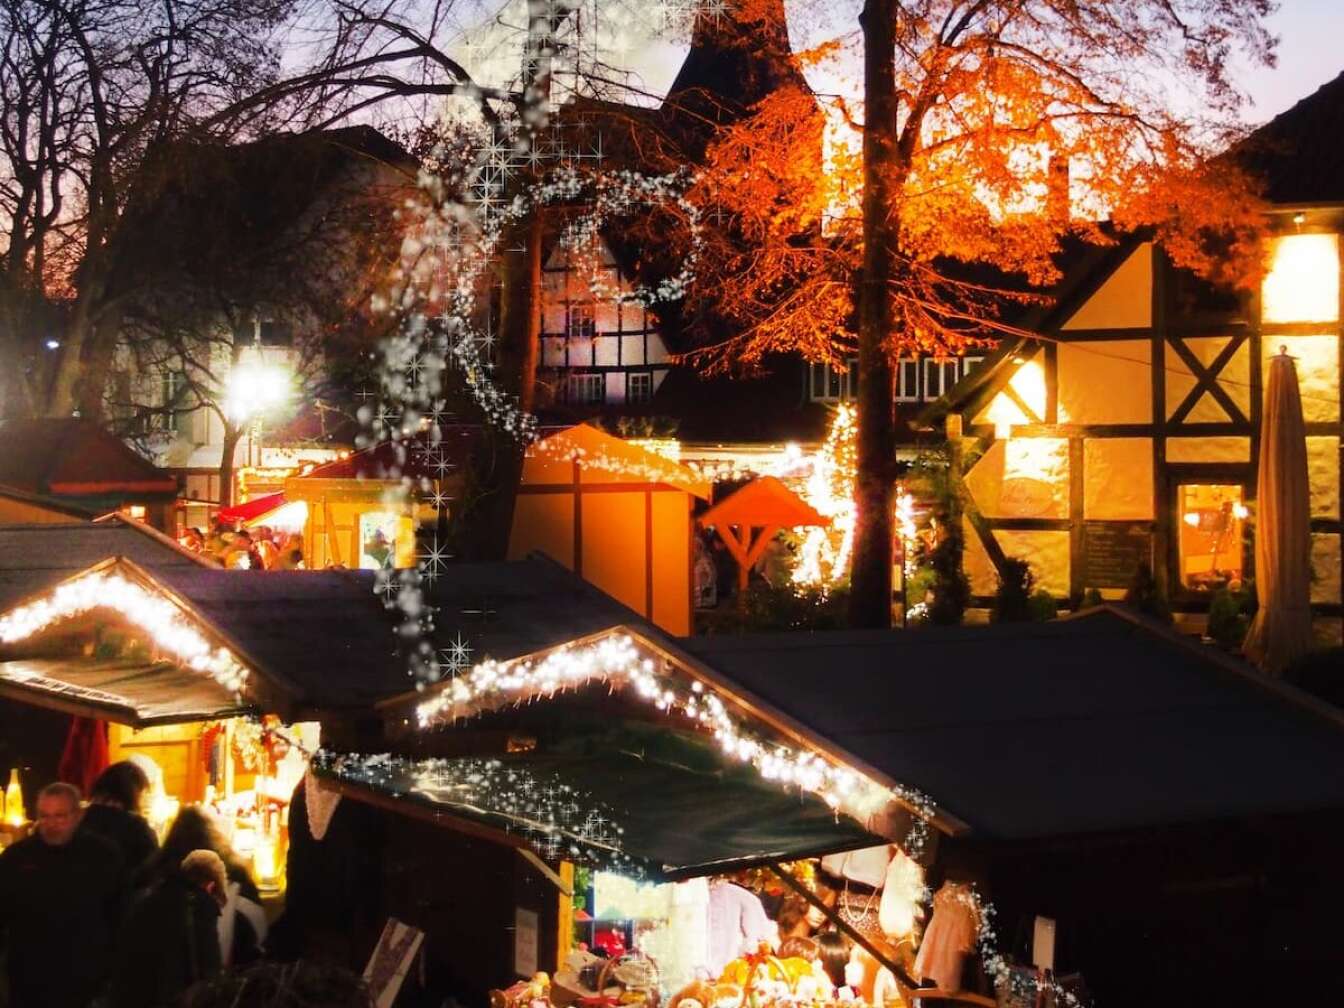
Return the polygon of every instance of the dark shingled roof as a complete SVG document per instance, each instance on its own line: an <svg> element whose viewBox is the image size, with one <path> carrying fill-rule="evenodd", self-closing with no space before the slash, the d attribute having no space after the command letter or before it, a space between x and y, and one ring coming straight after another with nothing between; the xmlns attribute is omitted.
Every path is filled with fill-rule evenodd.
<svg viewBox="0 0 1344 1008"><path fill-rule="evenodd" d="M177 485L173 476L139 455L119 439L91 421L78 419L13 420L0 421L0 483L34 493L69 495L98 495L128 493L176 494Z"/></svg>
<svg viewBox="0 0 1344 1008"><path fill-rule="evenodd" d="M167 568L198 570L213 567L212 563L181 548L170 539L148 526L120 516L113 516L96 522L78 523L0 525L0 610L8 608L25 597L39 593L109 557L122 555L156 575Z"/></svg>
<svg viewBox="0 0 1344 1008"><path fill-rule="evenodd" d="M1324 204L1344 201L1344 73L1334 79L1261 127L1233 149L1232 156L1249 172L1263 181L1265 198L1277 204Z"/></svg>
<svg viewBox="0 0 1344 1008"><path fill-rule="evenodd" d="M281 680L298 687L300 706L323 709L361 707L414 689L405 657L398 651L394 620L375 594L375 574L370 571L224 571L177 567L153 572L154 576L191 603L211 624L234 641L243 652ZM448 565L427 594L435 608L439 647L459 637L471 646L471 659L516 657L618 624L643 622L632 612L544 556L514 562Z"/></svg>
<svg viewBox="0 0 1344 1008"><path fill-rule="evenodd" d="M918 788L981 835L1006 841L1344 807L1344 715L1289 688L1257 677L1245 665L1120 610L1103 608L1057 622L976 627L697 638L681 643L686 650L863 762L903 784Z"/></svg>

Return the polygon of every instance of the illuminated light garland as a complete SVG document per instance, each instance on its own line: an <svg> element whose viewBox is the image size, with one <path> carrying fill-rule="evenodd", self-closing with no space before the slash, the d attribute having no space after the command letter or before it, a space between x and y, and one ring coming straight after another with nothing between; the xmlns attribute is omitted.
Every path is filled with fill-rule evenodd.
<svg viewBox="0 0 1344 1008"><path fill-rule="evenodd" d="M442 686L440 694L417 705L417 720L422 729L467 718L513 704L525 703L598 682L614 687L627 687L658 710L680 714L713 735L724 755L751 764L764 779L814 794L832 808L866 825L893 800L899 800L917 812L915 827L905 842L907 851L918 852L927 837L927 821L935 813L930 799L908 788L887 788L850 769L832 763L818 753L763 738L742 723L716 694L696 679L686 687L659 671L658 662L641 651L629 635L613 634L585 644L561 648L535 660L484 661Z"/></svg>
<svg viewBox="0 0 1344 1008"><path fill-rule="evenodd" d="M623 852L623 829L614 810L552 774L540 773L495 759L466 758L458 759L425 758L418 759L382 754L367 756L320 751L313 756L312 766L337 778L402 796L414 795L442 805L478 814L491 813L508 817L516 830L548 858L585 858L608 870L639 879L647 875L642 865Z"/></svg>
<svg viewBox="0 0 1344 1008"><path fill-rule="evenodd" d="M48 596L17 608L0 618L0 643L13 643L26 639L59 622L99 608L112 609L148 634L156 647L178 659L191 669L211 675L220 684L236 693L241 691L247 680L247 670L230 651L222 647L213 647L208 639L196 629L172 602L117 574L96 573L58 586Z"/></svg>
<svg viewBox="0 0 1344 1008"><path fill-rule="evenodd" d="M801 494L807 503L832 522L829 527L809 527L803 535L793 576L795 585L827 587L839 582L847 575L854 531L854 510L853 497L856 460L857 414L853 406L846 404L837 409L823 445L811 458L812 468Z"/></svg>

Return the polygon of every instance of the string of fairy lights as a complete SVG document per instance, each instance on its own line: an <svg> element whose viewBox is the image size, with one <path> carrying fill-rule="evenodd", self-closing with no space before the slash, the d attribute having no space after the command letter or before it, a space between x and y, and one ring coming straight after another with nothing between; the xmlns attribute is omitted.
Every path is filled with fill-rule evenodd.
<svg viewBox="0 0 1344 1008"><path fill-rule="evenodd" d="M59 585L47 595L11 610L0 618L0 643L9 644L27 639L58 623L97 609L112 609L147 635L156 649L171 656L193 670L208 674L221 685L235 693L241 692L247 681L247 668L226 648L214 645L177 606L164 597L117 573L93 572Z"/></svg>

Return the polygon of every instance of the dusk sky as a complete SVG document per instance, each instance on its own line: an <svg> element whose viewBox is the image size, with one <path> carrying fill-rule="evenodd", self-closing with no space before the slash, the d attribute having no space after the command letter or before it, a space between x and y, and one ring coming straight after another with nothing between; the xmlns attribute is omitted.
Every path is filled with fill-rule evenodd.
<svg viewBox="0 0 1344 1008"><path fill-rule="evenodd" d="M1256 102L1246 117L1253 122L1263 121L1286 109L1344 71L1344 4L1337 0L1283 0L1280 10L1271 20L1271 29L1280 36L1278 67L1271 71L1261 69L1243 76L1242 85Z"/></svg>
<svg viewBox="0 0 1344 1008"><path fill-rule="evenodd" d="M1344 71L1344 0L1281 0L1280 10L1269 20L1270 29L1280 38L1277 67L1271 70L1261 67L1247 68L1237 74L1239 83L1254 103L1244 112L1247 123L1254 125L1272 118ZM685 42L678 45L656 37L638 46L630 65L636 68L649 91L659 95L664 93L684 58ZM836 9L822 17L825 23L816 27L816 42L847 30L850 20L841 11L852 4L857 10L858 0L836 0ZM798 0L785 0L790 16L791 37L797 47L800 25L817 20L816 5ZM806 17L799 16L802 9L808 12Z"/></svg>

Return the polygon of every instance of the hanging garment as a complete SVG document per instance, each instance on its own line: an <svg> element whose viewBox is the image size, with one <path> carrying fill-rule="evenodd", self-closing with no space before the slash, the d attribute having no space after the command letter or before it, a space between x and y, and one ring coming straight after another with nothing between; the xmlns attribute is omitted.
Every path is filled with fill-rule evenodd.
<svg viewBox="0 0 1344 1008"><path fill-rule="evenodd" d="M710 886L708 904L709 938L707 963L711 977L718 977L728 963L748 953L754 953L762 942L774 946L778 940L778 927L767 916L759 898L747 889L728 882L717 882Z"/></svg>
<svg viewBox="0 0 1344 1008"><path fill-rule="evenodd" d="M924 873L922 867L902 851L897 848L888 865L882 890L879 911L879 923L884 934L893 939L911 935L920 906L925 897Z"/></svg>
<svg viewBox="0 0 1344 1008"><path fill-rule="evenodd" d="M940 990L960 990L964 963L977 944L979 923L979 908L974 891L966 884L949 882L943 885L933 899L933 914L919 949L915 964L915 975L922 980L932 980Z"/></svg>

